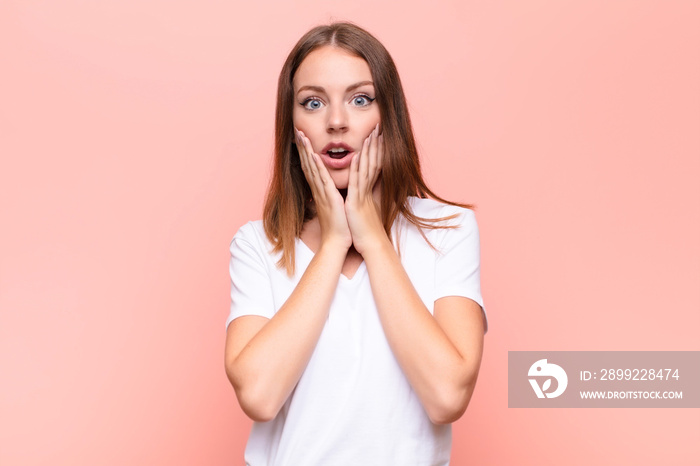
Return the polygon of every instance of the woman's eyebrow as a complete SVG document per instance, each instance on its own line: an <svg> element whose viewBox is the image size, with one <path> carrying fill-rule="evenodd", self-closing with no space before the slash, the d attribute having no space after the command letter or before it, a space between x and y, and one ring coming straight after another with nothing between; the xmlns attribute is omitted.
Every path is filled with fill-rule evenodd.
<svg viewBox="0 0 700 466"><path fill-rule="evenodd" d="M299 88L297 94L305 90L309 90L321 93L325 93L325 88L318 86L307 85ZM363 81L350 85L346 90L347 93L357 88L361 87L365 85L373 85L373 81Z"/></svg>
<svg viewBox="0 0 700 466"><path fill-rule="evenodd" d="M365 85L372 85L373 87L373 82L371 81L362 81L349 86L346 90L346 92L348 92Z"/></svg>

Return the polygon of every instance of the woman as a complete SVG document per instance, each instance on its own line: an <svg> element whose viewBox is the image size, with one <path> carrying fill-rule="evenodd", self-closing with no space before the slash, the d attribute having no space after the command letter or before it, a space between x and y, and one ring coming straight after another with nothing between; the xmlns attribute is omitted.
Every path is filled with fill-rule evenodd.
<svg viewBox="0 0 700 466"><path fill-rule="evenodd" d="M226 370L243 410L255 422L246 450L246 465L443 465L449 462L452 423L464 413L477 380L486 324L480 290L478 229L470 206L447 202L431 192L423 181L405 99L395 65L385 48L371 34L348 22L314 28L301 38L286 60L278 82L274 171L264 210L264 220L245 224L231 242L232 301L226 341Z"/></svg>

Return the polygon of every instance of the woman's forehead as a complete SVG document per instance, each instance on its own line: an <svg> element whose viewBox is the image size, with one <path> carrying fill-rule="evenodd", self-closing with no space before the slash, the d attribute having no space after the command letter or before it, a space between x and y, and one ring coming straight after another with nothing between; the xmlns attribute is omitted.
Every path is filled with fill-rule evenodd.
<svg viewBox="0 0 700 466"><path fill-rule="evenodd" d="M298 91L301 87L308 86L312 87L345 89L349 86L362 82L372 83L372 75L369 66L364 59L341 48L329 46L324 46L309 53L301 63L294 76L293 82L294 88Z"/></svg>

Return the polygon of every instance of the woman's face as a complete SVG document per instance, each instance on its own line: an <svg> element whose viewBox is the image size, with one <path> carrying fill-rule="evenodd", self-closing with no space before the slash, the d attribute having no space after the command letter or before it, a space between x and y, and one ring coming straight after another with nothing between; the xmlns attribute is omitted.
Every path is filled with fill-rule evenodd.
<svg viewBox="0 0 700 466"><path fill-rule="evenodd" d="M303 132L309 139L314 151L319 155L338 189L345 189L348 185L350 163L353 157L361 152L364 141L380 121L379 107L375 101L376 95L369 66L365 60L337 47L325 46L311 52L299 66L293 79L294 100L293 121L295 127Z"/></svg>

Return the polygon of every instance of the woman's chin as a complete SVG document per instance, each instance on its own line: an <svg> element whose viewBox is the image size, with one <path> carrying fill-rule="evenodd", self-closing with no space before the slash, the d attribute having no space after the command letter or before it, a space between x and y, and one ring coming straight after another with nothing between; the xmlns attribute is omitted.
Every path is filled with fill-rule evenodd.
<svg viewBox="0 0 700 466"><path fill-rule="evenodd" d="M338 190L347 190L349 184L349 180L347 176L345 177L332 177L333 181L335 185Z"/></svg>

